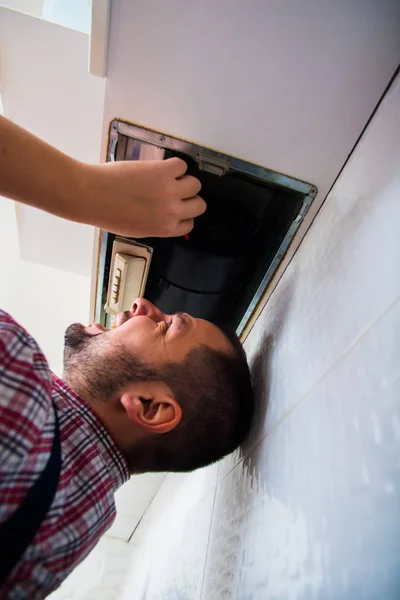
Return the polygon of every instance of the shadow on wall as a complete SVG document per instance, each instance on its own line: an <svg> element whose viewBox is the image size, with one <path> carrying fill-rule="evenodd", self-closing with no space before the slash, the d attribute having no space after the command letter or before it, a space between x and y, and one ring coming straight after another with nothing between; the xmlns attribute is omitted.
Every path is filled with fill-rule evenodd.
<svg viewBox="0 0 400 600"><path fill-rule="evenodd" d="M251 334L246 344L249 357L255 396L255 412L249 436L240 449L243 459L219 482L215 500L204 585L203 597L209 600L217 600L221 598L250 597L249 589L245 591L247 578L250 574L254 581L259 580L260 564L264 565L262 577L270 577L272 567L265 572L266 560L280 560L282 554L271 537L282 524L282 516L288 522L290 518L282 502L268 494L270 474L270 468L280 468L276 463L279 457L265 455L266 445L260 443L265 436L265 422L271 409L269 405L276 375L273 369L278 342L284 330L289 313L296 283L296 274L292 268L290 274L286 274L275 293L279 293L278 302L272 301L265 308L256 325L257 331ZM277 558L270 558L275 550ZM257 569L257 576L253 575Z"/></svg>
<svg viewBox="0 0 400 600"><path fill-rule="evenodd" d="M271 382L271 360L273 352L274 336L271 332L263 334L258 352L254 357L250 365L255 400L254 413L251 428L248 436L241 447L241 453L245 458L245 462L251 450L263 435L264 423L267 415L269 402L269 394Z"/></svg>
<svg viewBox="0 0 400 600"><path fill-rule="evenodd" d="M251 362L250 367L255 397L255 409L253 421L249 435L242 447L242 453L245 458L243 462L244 471L253 479L259 481L264 469L258 469L260 446L260 442L264 435L264 426L268 412L271 384L273 376L271 367L274 349L285 326L294 292L296 279L294 270L289 277L284 277L275 293L279 293L279 301L276 305L275 313L268 318L268 327L262 336L258 351ZM263 327L263 323L267 320L262 313L256 326ZM263 311L268 311L268 303Z"/></svg>

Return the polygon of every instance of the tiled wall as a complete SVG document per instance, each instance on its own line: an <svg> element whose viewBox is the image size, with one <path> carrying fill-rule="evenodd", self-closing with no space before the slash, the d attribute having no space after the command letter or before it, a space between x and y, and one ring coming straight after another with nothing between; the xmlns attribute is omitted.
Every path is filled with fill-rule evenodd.
<svg viewBox="0 0 400 600"><path fill-rule="evenodd" d="M248 338L246 344L256 378L259 406L253 433L246 448L214 467L186 476L168 476L133 540L131 564L123 599L217 600L308 600L314 598L326 600L391 600L400 597L400 299L400 79L394 84Z"/></svg>

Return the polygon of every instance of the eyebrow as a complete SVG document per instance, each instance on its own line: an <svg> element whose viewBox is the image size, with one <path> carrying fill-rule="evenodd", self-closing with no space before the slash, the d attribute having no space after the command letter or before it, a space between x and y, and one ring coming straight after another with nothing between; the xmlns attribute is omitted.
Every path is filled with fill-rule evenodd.
<svg viewBox="0 0 400 600"><path fill-rule="evenodd" d="M187 328L190 324L190 322L187 314L182 312L179 312L174 315L174 316L178 318L180 321L179 329L183 328Z"/></svg>

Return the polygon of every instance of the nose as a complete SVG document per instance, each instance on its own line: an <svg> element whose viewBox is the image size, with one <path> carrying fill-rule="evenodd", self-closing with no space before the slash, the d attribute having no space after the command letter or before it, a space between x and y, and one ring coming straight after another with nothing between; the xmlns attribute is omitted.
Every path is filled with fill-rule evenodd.
<svg viewBox="0 0 400 600"><path fill-rule="evenodd" d="M159 322L167 320L169 316L165 313L160 310L153 304L149 301L143 298L137 298L133 303L131 307L131 311L134 316L146 316L151 319L155 322Z"/></svg>

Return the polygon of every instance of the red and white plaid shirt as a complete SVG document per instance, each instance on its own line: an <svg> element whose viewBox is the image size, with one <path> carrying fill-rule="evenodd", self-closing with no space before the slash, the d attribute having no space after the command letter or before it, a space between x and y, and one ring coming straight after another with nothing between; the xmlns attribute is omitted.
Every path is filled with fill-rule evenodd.
<svg viewBox="0 0 400 600"><path fill-rule="evenodd" d="M0 310L0 523L6 520L19 505L46 465L52 448L55 426L55 418L52 406L52 398L58 410L61 445L62 464L58 488L50 509L33 541L0 590L0 597L8 600L41 599L57 588L78 563L82 561L115 519L114 492L130 477L127 463L107 430L90 407L63 382L51 373L47 361L33 338L6 313Z"/></svg>

